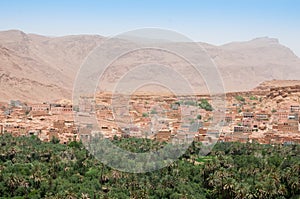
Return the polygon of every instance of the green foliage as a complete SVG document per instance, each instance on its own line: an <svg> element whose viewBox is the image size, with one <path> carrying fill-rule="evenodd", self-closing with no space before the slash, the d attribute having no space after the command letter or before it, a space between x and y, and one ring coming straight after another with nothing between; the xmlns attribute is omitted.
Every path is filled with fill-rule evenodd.
<svg viewBox="0 0 300 199"><path fill-rule="evenodd" d="M68 146L74 148L81 148L82 147L82 143L81 142L73 141L69 143Z"/></svg>
<svg viewBox="0 0 300 199"><path fill-rule="evenodd" d="M57 144L61 141L59 139L53 136L51 139L51 143L56 144Z"/></svg>
<svg viewBox="0 0 300 199"><path fill-rule="evenodd" d="M205 110L208 111L213 111L213 109L210 103L205 99L201 99L200 103L198 104L200 108Z"/></svg>
<svg viewBox="0 0 300 199"><path fill-rule="evenodd" d="M300 194L300 145L262 145L255 143L217 143L208 156L199 156L204 146L199 142L193 142L184 155L170 165L160 170L146 173L136 174L122 172L109 168L90 155L81 142L72 142L68 145L55 144L42 142L35 137L13 137L6 134L0 137L1 146L0 151L0 198L181 198L219 198L223 199L240 198L298 198ZM140 153L151 151L157 151L167 145L147 139L129 138L112 140L113 144L125 150Z"/></svg>
<svg viewBox="0 0 300 199"><path fill-rule="evenodd" d="M245 98L241 96L237 95L239 96L234 97L237 98L235 99L241 102L244 102L245 100Z"/></svg>
<svg viewBox="0 0 300 199"><path fill-rule="evenodd" d="M256 96L250 96L249 99L252 100L258 100Z"/></svg>
<svg viewBox="0 0 300 199"><path fill-rule="evenodd" d="M202 116L201 115L197 115L197 119L200 120L202 119Z"/></svg>
<svg viewBox="0 0 300 199"><path fill-rule="evenodd" d="M157 114L157 110L156 109L152 109L150 113L151 114Z"/></svg>
<svg viewBox="0 0 300 199"><path fill-rule="evenodd" d="M187 100L183 102L184 105L191 106L197 106L197 102L192 100Z"/></svg>
<svg viewBox="0 0 300 199"><path fill-rule="evenodd" d="M194 119L190 119L190 123L191 125L195 123L195 120Z"/></svg>
<svg viewBox="0 0 300 199"><path fill-rule="evenodd" d="M144 113L143 112L142 117L149 117L148 113Z"/></svg>
<svg viewBox="0 0 300 199"><path fill-rule="evenodd" d="M180 106L183 102L181 101L176 101L176 102L173 103Z"/></svg>
<svg viewBox="0 0 300 199"><path fill-rule="evenodd" d="M116 140L118 140L120 138L116 135L114 135L113 139Z"/></svg>

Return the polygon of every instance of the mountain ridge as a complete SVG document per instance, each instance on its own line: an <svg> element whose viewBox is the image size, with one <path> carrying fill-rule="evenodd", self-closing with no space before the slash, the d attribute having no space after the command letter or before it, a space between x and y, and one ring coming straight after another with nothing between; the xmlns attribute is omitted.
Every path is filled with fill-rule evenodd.
<svg viewBox="0 0 300 199"><path fill-rule="evenodd" d="M77 72L87 56L91 51L103 42L105 37L98 35L74 35L55 37L45 36L31 33L27 34L19 30L9 30L5 31L0 31L0 76L5 77L7 82L0 84L2 97L0 101L6 101L11 99L15 99L35 101L50 101L62 98L71 98L73 85ZM218 46L206 43L199 42L216 64L223 79L224 85L226 92L251 90L260 83L268 80L277 79L287 80L300 79L300 60L288 47L281 45L278 39L265 37L262 37L243 42L233 42ZM18 80L22 81L22 85L17 85Z"/></svg>

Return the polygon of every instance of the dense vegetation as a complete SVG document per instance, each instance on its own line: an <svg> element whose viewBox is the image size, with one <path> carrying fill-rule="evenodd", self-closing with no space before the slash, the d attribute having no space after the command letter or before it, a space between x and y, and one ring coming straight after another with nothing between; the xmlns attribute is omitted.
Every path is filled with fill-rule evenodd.
<svg viewBox="0 0 300 199"><path fill-rule="evenodd" d="M274 146L269 145L232 143L218 143L210 154L205 157L198 156L201 143L194 143L184 155L170 166L157 171L141 174L126 173L113 170L102 164L94 158L86 151L81 143L73 142L68 145L61 145L56 142L44 143L33 137L20 137L16 138L9 135L2 135L0 139L1 148L0 153L0 197L5 198L197 198L299 198L300 192L300 145ZM141 152L162 147L162 143L143 139L129 138L128 139L114 140L115 144L130 151Z"/></svg>
<svg viewBox="0 0 300 199"><path fill-rule="evenodd" d="M244 102L245 100L245 98L239 95L235 97L236 99L237 100L241 102Z"/></svg>
<svg viewBox="0 0 300 199"><path fill-rule="evenodd" d="M198 104L200 108L201 108L207 111L213 111L213 108L209 102L205 99L201 99L200 103Z"/></svg>
<svg viewBox="0 0 300 199"><path fill-rule="evenodd" d="M213 108L211 104L205 99L202 99L198 102L194 100L188 100L175 102L176 105L180 105L193 106L200 106L198 107L207 111L213 111Z"/></svg>

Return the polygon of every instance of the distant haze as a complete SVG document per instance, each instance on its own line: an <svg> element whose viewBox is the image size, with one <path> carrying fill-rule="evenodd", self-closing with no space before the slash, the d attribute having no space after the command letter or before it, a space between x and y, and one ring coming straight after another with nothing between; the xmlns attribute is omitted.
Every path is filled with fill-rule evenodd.
<svg viewBox="0 0 300 199"><path fill-rule="evenodd" d="M17 99L29 101L50 101L65 98L70 99L75 78L78 70L83 61L90 52L103 41L104 37L97 35L78 35L58 37L49 37L33 34L27 34L18 30L0 31L0 101L6 101L12 99ZM217 46L204 43L200 43L206 50L218 67L224 82L224 87L227 92L232 91L241 91L250 90L263 81L275 79L284 80L300 80L300 60L290 49L279 43L278 39L264 37L242 42L234 42L221 46ZM109 77L113 82L114 73ZM185 71L192 75L193 71ZM121 71L115 71L116 74Z"/></svg>

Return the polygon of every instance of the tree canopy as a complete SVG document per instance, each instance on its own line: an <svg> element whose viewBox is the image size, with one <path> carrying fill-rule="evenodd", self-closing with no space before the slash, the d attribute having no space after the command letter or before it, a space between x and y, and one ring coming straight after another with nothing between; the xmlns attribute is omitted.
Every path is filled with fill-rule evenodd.
<svg viewBox="0 0 300 199"><path fill-rule="evenodd" d="M42 142L35 137L13 137L9 135L2 135L0 139L0 198L198 198L299 198L300 194L300 145L262 145L255 143L217 143L212 151L206 156L200 156L202 144L194 141L184 155L167 167L157 171L139 174L126 173L109 168L93 157L85 148L81 142L72 142L66 145L51 142L47 143ZM112 142L120 147L133 152L143 152L151 150L158 150L166 144L151 140L134 138L114 139Z"/></svg>

